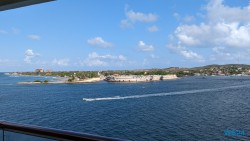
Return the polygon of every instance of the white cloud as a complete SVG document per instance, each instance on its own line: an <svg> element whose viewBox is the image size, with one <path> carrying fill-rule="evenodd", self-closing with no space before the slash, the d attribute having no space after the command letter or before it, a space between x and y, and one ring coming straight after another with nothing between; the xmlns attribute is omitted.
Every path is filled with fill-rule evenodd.
<svg viewBox="0 0 250 141"><path fill-rule="evenodd" d="M128 10L126 7L125 10L126 19L123 19L121 22L121 26L124 27L131 27L134 23L139 22L153 22L157 21L158 17L157 15L152 13L148 13L148 14L140 12L136 12L132 10Z"/></svg>
<svg viewBox="0 0 250 141"><path fill-rule="evenodd" d="M225 38L221 38L221 42L225 42L226 45L233 47L238 47L249 48L250 42L250 24L240 26L240 24L238 23L234 23L226 24L222 23L220 31L221 30L226 29L227 31L220 33L229 34L226 36L223 37Z"/></svg>
<svg viewBox="0 0 250 141"><path fill-rule="evenodd" d="M246 48L250 48L249 43L250 45L250 17L245 15L250 15L250 6L242 7L231 7L223 5L223 0L211 0L206 7L207 15L208 22L204 23L189 25L181 25L176 28L175 32L175 36L183 45L188 46L198 46L205 47L224 46L235 47Z"/></svg>
<svg viewBox="0 0 250 141"><path fill-rule="evenodd" d="M32 40L40 40L42 38L38 35L33 35L35 34L31 35L28 35L28 38Z"/></svg>
<svg viewBox="0 0 250 141"><path fill-rule="evenodd" d="M125 56L121 55L119 55L118 58L118 60L122 61L126 61L127 59Z"/></svg>
<svg viewBox="0 0 250 141"><path fill-rule="evenodd" d="M129 21L136 22L153 22L157 20L157 15L151 13L147 14L146 14L139 12L135 12L132 10L128 11L126 11L126 16Z"/></svg>
<svg viewBox="0 0 250 141"><path fill-rule="evenodd" d="M230 60L232 57L231 61L239 56L234 55L233 50L237 49L241 52L236 52L239 54L245 54L244 50L250 49L250 16L245 16L250 14L250 5L245 6L241 7L234 7L225 5L222 0L211 0L204 9L206 13L203 17L207 19L203 22L192 24L182 24L177 27L174 34L170 35L171 38L168 47L173 45L178 48L177 52L186 58L200 58L198 54L193 52L189 49L194 47L198 48L211 48L214 54L213 57L219 59L219 57L224 57L225 60ZM174 13L175 18L180 18L180 15L178 13ZM245 57L245 59L249 59L249 57Z"/></svg>
<svg viewBox="0 0 250 141"><path fill-rule="evenodd" d="M88 55L89 58L94 59L116 59L116 56L108 55L110 54L104 55L99 55L95 52L91 53Z"/></svg>
<svg viewBox="0 0 250 141"><path fill-rule="evenodd" d="M211 49L218 55L223 58L226 57L231 57L231 53L225 51L225 47L215 47Z"/></svg>
<svg viewBox="0 0 250 141"><path fill-rule="evenodd" d="M154 25L155 26L148 27L147 31L148 30L150 32L156 32L160 29L158 27Z"/></svg>
<svg viewBox="0 0 250 141"><path fill-rule="evenodd" d="M225 46L236 47L245 48L249 48L250 40L250 24L241 25L239 22L229 23L219 22L215 24L208 24L202 23L199 25L182 25L176 28L175 35L180 42L185 45L190 46L198 46L196 45L202 46L206 46L211 47L220 45L220 46L224 45Z"/></svg>
<svg viewBox="0 0 250 141"><path fill-rule="evenodd" d="M207 33L208 35L210 32L210 27L206 25L203 23L199 24L201 25L182 25L177 27L175 31L175 36L178 40L180 42L185 45L191 46L200 45L201 41L199 40L206 40L208 37Z"/></svg>
<svg viewBox="0 0 250 141"><path fill-rule="evenodd" d="M95 46L106 48L108 47L112 47L113 45L112 44L108 42L103 39L101 38L103 37L96 37L91 39L90 39L86 42L88 42L88 44Z"/></svg>
<svg viewBox="0 0 250 141"><path fill-rule="evenodd" d="M86 60L80 61L80 63L82 66L97 67L115 66L121 66L126 60L127 62L127 58L125 56L121 55L116 56L108 54L102 55L97 54L99 53L93 52L87 55L89 56L85 59Z"/></svg>
<svg viewBox="0 0 250 141"><path fill-rule="evenodd" d="M152 45L148 45L142 41L139 41L138 44L138 46L141 51L148 52L154 51L154 47Z"/></svg>
<svg viewBox="0 0 250 141"><path fill-rule="evenodd" d="M240 21L244 23L244 24L249 23L250 19L250 16L248 16L250 13L250 5L248 5L244 7L231 7L223 4L224 0L210 0L210 1L206 7L205 8L207 11L207 16L210 22L212 22L216 23L219 21L223 20L227 23L235 22Z"/></svg>
<svg viewBox="0 0 250 141"><path fill-rule="evenodd" d="M178 54L179 54L185 58L189 60L195 61L198 62L203 62L205 61L203 57L204 56L202 56L197 53L187 49L187 48L184 47L180 45L181 44L175 46L171 44L170 44L166 47L168 48Z"/></svg>
<svg viewBox="0 0 250 141"><path fill-rule="evenodd" d="M25 58L24 59L25 63L31 63L31 62L35 57L40 56L38 53L34 53L33 50L29 49L25 51Z"/></svg>
<svg viewBox="0 0 250 141"><path fill-rule="evenodd" d="M69 59L54 59L52 62L53 65L57 65L62 67L65 66L69 66L70 59L69 61Z"/></svg>

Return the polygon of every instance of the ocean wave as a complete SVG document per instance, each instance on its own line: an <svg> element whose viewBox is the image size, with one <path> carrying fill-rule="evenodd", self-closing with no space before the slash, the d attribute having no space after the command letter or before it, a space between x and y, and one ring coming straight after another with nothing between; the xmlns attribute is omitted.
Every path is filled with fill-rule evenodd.
<svg viewBox="0 0 250 141"><path fill-rule="evenodd" d="M219 88L203 89L195 90L191 90L175 92L161 93L151 94L139 95L123 96L104 97L100 98L83 98L83 101L89 102L94 101L100 101L111 100L115 100L132 99L140 98L153 97L166 96L173 95L177 95L190 94L197 93L210 92L223 90L239 88L243 87L247 87L250 86L250 84L246 85L240 85L225 87Z"/></svg>
<svg viewBox="0 0 250 141"><path fill-rule="evenodd" d="M21 77L19 76L13 75L9 75L9 77Z"/></svg>
<svg viewBox="0 0 250 141"><path fill-rule="evenodd" d="M13 85L15 84L0 84L0 86L6 86Z"/></svg>

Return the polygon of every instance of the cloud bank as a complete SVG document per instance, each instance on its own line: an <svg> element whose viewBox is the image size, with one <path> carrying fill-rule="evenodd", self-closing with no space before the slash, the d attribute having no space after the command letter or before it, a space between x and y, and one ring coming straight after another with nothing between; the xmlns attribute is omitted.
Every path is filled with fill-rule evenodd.
<svg viewBox="0 0 250 141"><path fill-rule="evenodd" d="M206 16L205 14L206 21L194 24L185 24L179 25L171 36L170 42L167 46L170 50L180 55L189 60L201 60L205 61L203 56L199 53L191 50L195 50L198 51L205 48L209 48L213 54L212 57L219 56L227 58L235 56L228 52L230 52L236 48L237 48L238 52L243 55L246 50L250 49L250 16L245 16L250 14L250 5L243 7L231 7L224 4L223 0L212 0L205 6Z"/></svg>

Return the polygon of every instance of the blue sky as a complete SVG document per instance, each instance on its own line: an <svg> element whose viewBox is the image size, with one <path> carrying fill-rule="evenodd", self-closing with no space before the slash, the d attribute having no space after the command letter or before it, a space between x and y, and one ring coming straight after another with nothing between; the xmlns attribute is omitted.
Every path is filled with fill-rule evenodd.
<svg viewBox="0 0 250 141"><path fill-rule="evenodd" d="M62 0L0 12L0 72L13 71L32 71L37 68L51 69L56 70L103 70L112 69L116 70L127 69L157 68L178 67L189 67L202 66L210 64L217 64L240 63L249 64L250 58L250 6L248 0L191 0L187 1L179 0L104 0L80 0L76 1Z"/></svg>

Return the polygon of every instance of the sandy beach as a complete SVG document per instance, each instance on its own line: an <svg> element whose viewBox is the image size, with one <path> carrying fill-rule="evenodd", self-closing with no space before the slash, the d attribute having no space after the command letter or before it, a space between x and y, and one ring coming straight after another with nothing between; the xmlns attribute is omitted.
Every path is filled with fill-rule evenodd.
<svg viewBox="0 0 250 141"><path fill-rule="evenodd" d="M102 79L98 77L94 77L96 78L91 78L79 81L77 81L75 82L82 83L92 83L102 81Z"/></svg>

